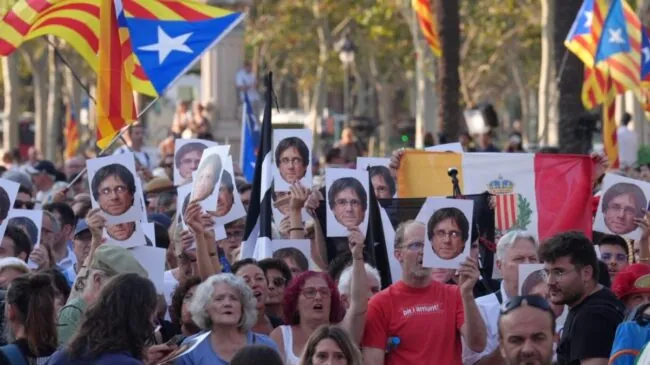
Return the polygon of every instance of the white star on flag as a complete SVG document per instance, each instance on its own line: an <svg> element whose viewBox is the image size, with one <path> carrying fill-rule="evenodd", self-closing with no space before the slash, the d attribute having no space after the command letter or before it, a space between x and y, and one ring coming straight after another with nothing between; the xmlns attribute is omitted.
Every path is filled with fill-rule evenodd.
<svg viewBox="0 0 650 365"><path fill-rule="evenodd" d="M193 33L188 33L180 35L176 37L170 37L159 25L158 30L158 43L140 47L138 48L144 51L153 51L158 52L159 60L159 64L162 64L172 51L177 51L187 53L193 53L192 49L188 47L185 43Z"/></svg>
<svg viewBox="0 0 650 365"><path fill-rule="evenodd" d="M650 48L648 47L643 47L642 50L644 58L644 63L646 63L650 62Z"/></svg>
<svg viewBox="0 0 650 365"><path fill-rule="evenodd" d="M585 20L584 27L590 27L592 26L593 18L593 11L586 11L584 14Z"/></svg>
<svg viewBox="0 0 650 365"><path fill-rule="evenodd" d="M609 43L625 44L625 40L623 38L622 32L622 28L618 28L616 29L609 29L609 32L610 36L608 40Z"/></svg>

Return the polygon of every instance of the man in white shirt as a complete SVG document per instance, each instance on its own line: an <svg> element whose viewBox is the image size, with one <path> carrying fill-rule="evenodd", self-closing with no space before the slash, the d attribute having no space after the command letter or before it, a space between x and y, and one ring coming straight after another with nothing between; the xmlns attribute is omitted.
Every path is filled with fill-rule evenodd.
<svg viewBox="0 0 650 365"><path fill-rule="evenodd" d="M629 129L628 126L632 118L629 113L625 113L620 126L617 130L617 137L619 152L620 167L634 167L637 161L638 147L637 133Z"/></svg>
<svg viewBox="0 0 650 365"><path fill-rule="evenodd" d="M487 342L484 351L480 353L476 353L463 344L463 365L469 365L478 364L483 365L504 363L499 349L498 338L498 319L503 303L507 303L510 299L518 295L518 269L519 264L531 264L538 263L537 244L534 237L522 231L512 231L503 236L498 242L496 252L496 264L503 277L499 291L476 299L476 303L485 323L487 334Z"/></svg>
<svg viewBox="0 0 650 365"><path fill-rule="evenodd" d="M140 124L134 124L128 129L127 134L129 138L129 146L123 146L117 149L113 154L119 154L128 152L132 151L139 165L149 171L151 171L153 168L152 162L150 156L142 149L144 145L144 127Z"/></svg>
<svg viewBox="0 0 650 365"><path fill-rule="evenodd" d="M246 61L243 68L238 71L236 75L236 86L239 92L241 102L244 103L244 96L247 95L250 103L254 110L257 111L258 106L260 99L259 94L257 90L257 82L255 74L252 71L252 67L250 62Z"/></svg>

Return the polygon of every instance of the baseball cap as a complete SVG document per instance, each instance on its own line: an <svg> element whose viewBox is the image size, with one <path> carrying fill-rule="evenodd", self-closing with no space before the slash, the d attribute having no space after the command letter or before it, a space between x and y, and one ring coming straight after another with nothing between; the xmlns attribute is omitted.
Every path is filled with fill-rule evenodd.
<svg viewBox="0 0 650 365"><path fill-rule="evenodd" d="M89 231L90 230L88 225L85 219L82 219L78 221L76 226L75 228L74 237L75 237L79 234L85 231Z"/></svg>
<svg viewBox="0 0 650 365"><path fill-rule="evenodd" d="M29 174L33 174L46 173L53 176L57 176L59 174L56 168L52 162L47 160L42 160L37 162L35 166L29 166L25 169Z"/></svg>
<svg viewBox="0 0 650 365"><path fill-rule="evenodd" d="M109 276L115 276L120 274L133 273L145 278L148 278L148 273L134 257L129 250L117 245L105 243L99 246L95 252L93 258L90 268L103 271Z"/></svg>

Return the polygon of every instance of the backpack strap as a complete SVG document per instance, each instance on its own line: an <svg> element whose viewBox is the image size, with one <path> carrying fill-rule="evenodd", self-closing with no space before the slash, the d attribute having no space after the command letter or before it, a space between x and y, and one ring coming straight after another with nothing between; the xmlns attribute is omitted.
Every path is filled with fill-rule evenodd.
<svg viewBox="0 0 650 365"><path fill-rule="evenodd" d="M27 365L27 361L21 352L19 347L14 344L10 344L0 347L0 351L4 354L9 361L10 364L15 365Z"/></svg>

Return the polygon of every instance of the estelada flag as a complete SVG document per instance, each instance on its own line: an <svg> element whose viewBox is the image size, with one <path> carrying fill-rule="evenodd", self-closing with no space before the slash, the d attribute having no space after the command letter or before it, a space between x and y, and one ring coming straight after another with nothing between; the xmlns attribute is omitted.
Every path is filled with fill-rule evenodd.
<svg viewBox="0 0 650 365"><path fill-rule="evenodd" d="M511 230L524 230L536 235L543 240L557 233L572 230L579 230L591 238L592 214L592 200L591 181L593 164L589 156L549 154L471 153L464 154L417 151L413 150L404 152L398 173L398 198L415 198L452 195L452 183L447 171L451 168L456 168L461 189L464 194L479 194L487 191L495 196L495 222L497 237Z"/></svg>

